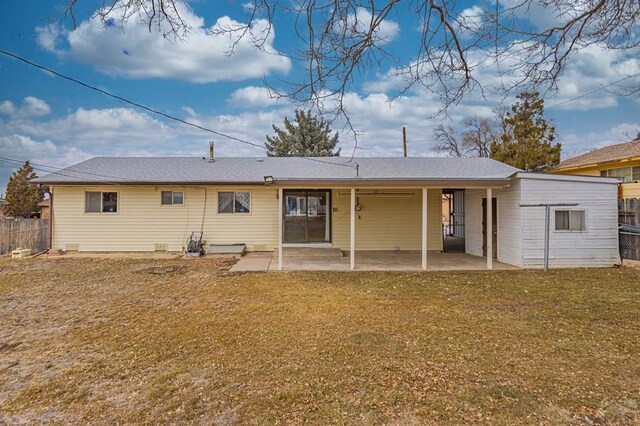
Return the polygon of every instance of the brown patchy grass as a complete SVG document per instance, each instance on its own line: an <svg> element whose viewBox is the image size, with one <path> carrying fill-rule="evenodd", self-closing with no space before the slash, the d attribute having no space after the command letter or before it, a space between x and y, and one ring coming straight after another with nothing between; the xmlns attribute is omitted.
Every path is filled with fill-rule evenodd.
<svg viewBox="0 0 640 426"><path fill-rule="evenodd" d="M640 420L640 270L577 270L542 272L522 271L448 273L284 273L235 275L228 272L230 260L202 259L64 259L0 260L0 423L136 423L255 424L273 423L388 424L638 424Z"/></svg>

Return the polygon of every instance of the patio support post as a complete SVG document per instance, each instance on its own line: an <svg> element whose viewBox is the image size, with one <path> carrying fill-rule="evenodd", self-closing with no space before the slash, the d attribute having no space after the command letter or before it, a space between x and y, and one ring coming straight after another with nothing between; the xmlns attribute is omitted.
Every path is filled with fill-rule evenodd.
<svg viewBox="0 0 640 426"><path fill-rule="evenodd" d="M493 269L493 224L492 217L493 219L492 204L493 206L492 197L492 188L487 188L486 200L486 214L485 218L486 224L486 253L487 269Z"/></svg>
<svg viewBox="0 0 640 426"><path fill-rule="evenodd" d="M351 187L350 202L350 269L353 270L355 269L355 230L356 222L355 224L356 216L356 189Z"/></svg>
<svg viewBox="0 0 640 426"><path fill-rule="evenodd" d="M283 269L283 250L282 246L283 240L283 218L284 220L283 209L284 200L283 197L283 188L278 188L278 269L281 270Z"/></svg>
<svg viewBox="0 0 640 426"><path fill-rule="evenodd" d="M427 228L428 224L427 219L427 195L428 191L427 188L422 188L422 231L421 235L422 241L422 253L421 251L422 259L422 269L425 270L427 269Z"/></svg>

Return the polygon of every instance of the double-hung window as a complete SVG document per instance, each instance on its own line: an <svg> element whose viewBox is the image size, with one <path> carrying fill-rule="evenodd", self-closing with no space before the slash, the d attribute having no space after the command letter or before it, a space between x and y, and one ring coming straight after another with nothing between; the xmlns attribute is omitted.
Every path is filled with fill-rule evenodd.
<svg viewBox="0 0 640 426"><path fill-rule="evenodd" d="M585 210L555 210L555 231L582 231L586 230L586 215Z"/></svg>
<svg viewBox="0 0 640 426"><path fill-rule="evenodd" d="M184 205L184 191L161 191L161 205Z"/></svg>
<svg viewBox="0 0 640 426"><path fill-rule="evenodd" d="M612 169L604 170L600 172L601 176L612 177L623 178L625 182L629 182L640 181L640 166L636 166L632 167L628 167Z"/></svg>
<svg viewBox="0 0 640 426"><path fill-rule="evenodd" d="M250 213L250 192L218 192L218 213Z"/></svg>
<svg viewBox="0 0 640 426"><path fill-rule="evenodd" d="M118 192L113 192L89 191L85 193L85 213L116 213L118 210Z"/></svg>

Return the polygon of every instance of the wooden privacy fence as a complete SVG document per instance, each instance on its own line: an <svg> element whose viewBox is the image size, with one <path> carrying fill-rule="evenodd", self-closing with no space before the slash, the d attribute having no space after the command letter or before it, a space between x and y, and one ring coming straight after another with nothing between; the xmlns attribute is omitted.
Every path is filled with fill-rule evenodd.
<svg viewBox="0 0 640 426"><path fill-rule="evenodd" d="M618 211L619 223L624 224L635 226L640 226L640 199L618 199Z"/></svg>
<svg viewBox="0 0 640 426"><path fill-rule="evenodd" d="M49 249L49 239L50 235L49 228L50 224L48 219L5 219L0 221L0 256L18 248L27 248L32 249L34 253Z"/></svg>

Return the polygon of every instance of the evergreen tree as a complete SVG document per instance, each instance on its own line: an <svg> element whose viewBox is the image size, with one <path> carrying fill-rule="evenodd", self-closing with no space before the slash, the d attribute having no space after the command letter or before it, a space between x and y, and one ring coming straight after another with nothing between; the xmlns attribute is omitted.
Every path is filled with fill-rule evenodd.
<svg viewBox="0 0 640 426"><path fill-rule="evenodd" d="M19 217L29 217L39 209L38 205L44 198L44 190L36 185L29 184L29 182L37 176L29 162L27 160L24 165L14 172L10 178L6 190L6 201L9 203L3 207L5 214L10 216Z"/></svg>
<svg viewBox="0 0 640 426"><path fill-rule="evenodd" d="M337 132L331 135L331 130L328 124L323 119L316 116L312 116L310 111L305 112L300 110L295 110L295 119L293 123L285 117L283 130L274 125L275 136L267 136L267 141L265 145L268 151L268 156L282 157L293 156L324 157L335 156L339 156L341 150L334 151L338 142L338 136Z"/></svg>
<svg viewBox="0 0 640 426"><path fill-rule="evenodd" d="M495 159L526 171L540 171L557 165L560 161L561 143L554 143L555 137L555 127L549 125L543 116L544 110L544 100L540 98L538 92L524 92L517 96L518 100L502 118L504 131L499 140L491 143L491 157Z"/></svg>

